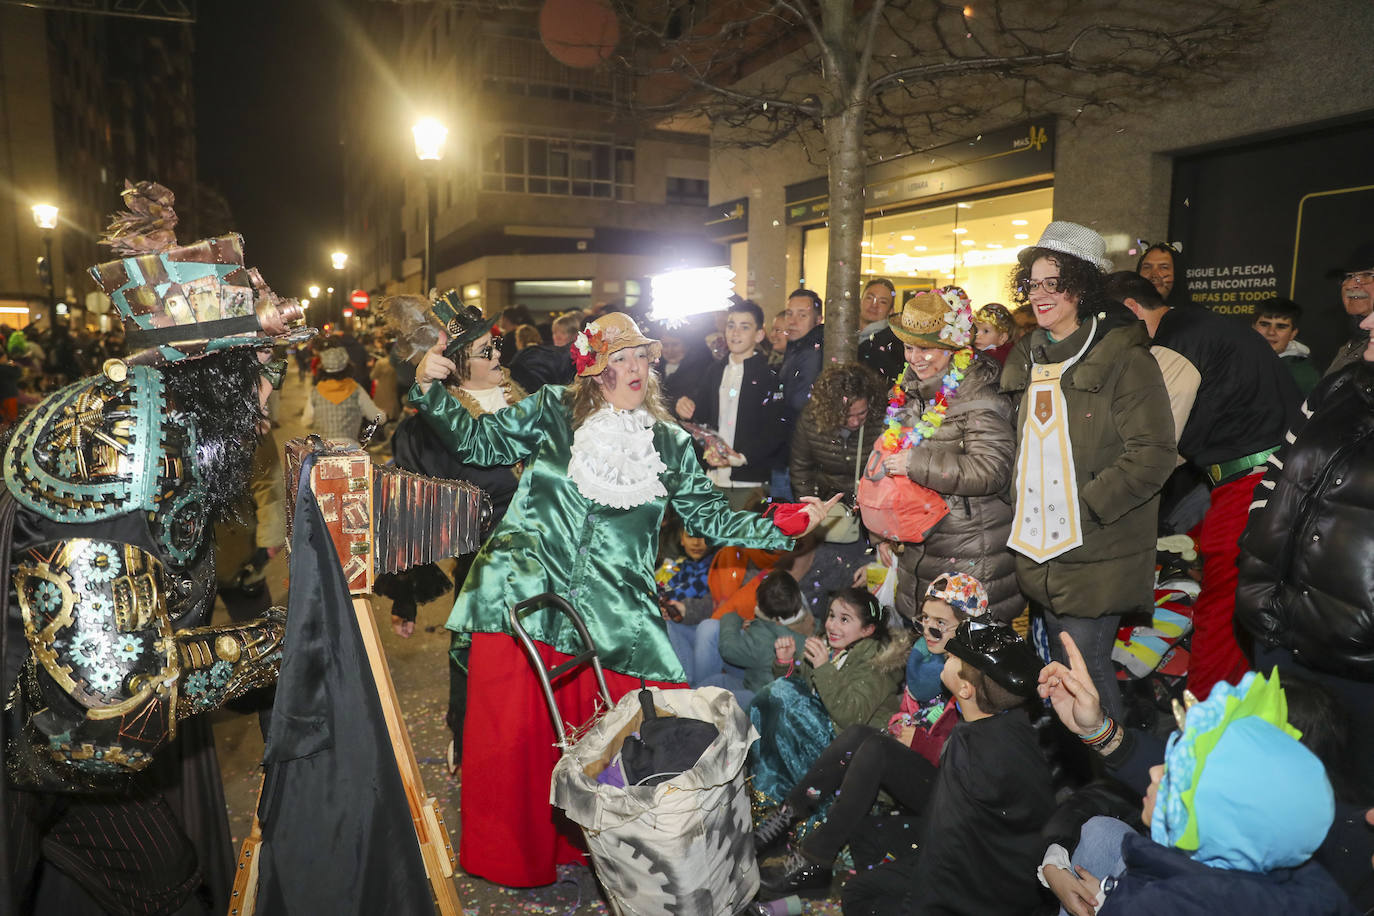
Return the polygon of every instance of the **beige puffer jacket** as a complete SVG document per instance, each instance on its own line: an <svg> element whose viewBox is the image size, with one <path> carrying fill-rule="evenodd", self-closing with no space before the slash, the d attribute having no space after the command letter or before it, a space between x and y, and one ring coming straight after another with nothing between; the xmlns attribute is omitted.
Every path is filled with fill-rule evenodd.
<svg viewBox="0 0 1374 916"><path fill-rule="evenodd" d="M909 479L942 495L950 512L918 543L903 544L899 558L897 609L908 618L916 616L926 589L934 578L945 572L959 572L975 576L987 589L991 614L1004 623L1018 616L1025 605L1016 583L1014 557L1006 546L1012 522L1012 507L1006 497L1012 475L1015 444L1011 401L997 389L1000 368L992 359L976 356L952 398L944 422L928 440L907 451ZM899 419L907 426L932 403L941 386L940 376L907 386L909 400Z"/></svg>

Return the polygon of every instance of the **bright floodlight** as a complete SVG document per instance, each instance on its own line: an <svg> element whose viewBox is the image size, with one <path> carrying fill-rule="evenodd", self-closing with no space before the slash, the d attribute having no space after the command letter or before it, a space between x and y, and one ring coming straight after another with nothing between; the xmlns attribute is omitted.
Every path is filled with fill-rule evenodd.
<svg viewBox="0 0 1374 916"><path fill-rule="evenodd" d="M321 290L320 286L312 284L308 289L310 298L318 298Z"/></svg>
<svg viewBox="0 0 1374 916"><path fill-rule="evenodd" d="M421 160L442 160L444 153L444 144L449 130L436 120L431 118L425 118L415 124L412 129L414 138L417 157Z"/></svg>
<svg viewBox="0 0 1374 916"><path fill-rule="evenodd" d="M336 251L331 254L331 262L334 269L340 271L345 269L348 258L347 254L340 251Z"/></svg>
<svg viewBox="0 0 1374 916"><path fill-rule="evenodd" d="M37 204L32 206L32 211L35 224L39 229L50 230L56 229L59 211L57 207L47 204Z"/></svg>
<svg viewBox="0 0 1374 916"><path fill-rule="evenodd" d="M728 267L713 267L676 270L650 277L652 302L650 317L655 320L680 321L696 314L725 310L729 305L735 274Z"/></svg>

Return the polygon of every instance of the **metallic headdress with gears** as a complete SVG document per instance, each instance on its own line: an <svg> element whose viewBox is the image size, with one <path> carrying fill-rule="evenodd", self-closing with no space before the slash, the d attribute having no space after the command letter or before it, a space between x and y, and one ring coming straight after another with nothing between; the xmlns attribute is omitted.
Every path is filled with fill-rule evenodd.
<svg viewBox="0 0 1374 916"><path fill-rule="evenodd" d="M129 211L115 215L101 243L110 247L120 258L92 267L91 275L111 299L124 323L128 363L157 365L193 358L231 347L260 347L308 340L316 331L304 326L303 310L296 299L284 299L271 290L256 270L244 266L242 237L235 233L178 247L173 229L177 224L172 191L154 182L127 183L122 196Z"/></svg>

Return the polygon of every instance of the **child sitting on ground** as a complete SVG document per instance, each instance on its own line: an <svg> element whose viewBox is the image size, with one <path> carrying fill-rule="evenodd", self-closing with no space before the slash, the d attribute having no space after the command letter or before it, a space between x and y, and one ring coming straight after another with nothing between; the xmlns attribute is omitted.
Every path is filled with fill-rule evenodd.
<svg viewBox="0 0 1374 916"><path fill-rule="evenodd" d="M768 806L778 804L837 734L852 725L865 724L881 729L897 710L899 689L909 645L904 635L890 635L883 609L876 598L864 589L849 587L833 593L822 636L807 637L802 647L802 658L798 660L796 640L789 634L775 639L773 673L779 676L756 695L748 713L761 738L749 751L756 798Z"/></svg>
<svg viewBox="0 0 1374 916"><path fill-rule="evenodd" d="M941 680L945 659L945 646L960 622L972 618L980 618L987 612L988 600L985 588L976 577L960 573L936 576L928 587L918 620L923 635L912 648L906 667L906 683L898 713L889 720L888 729L901 743L922 754L931 764L936 764L944 741L957 721L957 709L947 698Z"/></svg>
<svg viewBox="0 0 1374 916"><path fill-rule="evenodd" d="M920 619L923 636L913 647L908 658L900 711L889 720L886 730L903 746L924 758L931 766L938 766L942 746L958 720L957 706L948 696L942 680L947 644L961 621L986 615L988 603L985 589L976 578L965 574L944 573L936 577L927 589ZM786 803L760 824L754 834L756 851L761 855L784 836L796 819L798 813ZM822 754L821 760L853 751L871 737L880 736L883 732L868 725L853 725L842 733ZM801 783L811 785L815 767ZM898 760L907 756L887 748Z"/></svg>
<svg viewBox="0 0 1374 916"><path fill-rule="evenodd" d="M776 570L765 576L756 593L757 602L753 619L748 621L735 613L729 613L720 619L718 650L722 661L733 668L712 681L713 685L726 687L734 692L741 706L747 707L755 694L774 678L772 668L775 657L775 646L779 639L789 638L795 641L794 653L802 651L805 640L814 634L814 618L803 604L800 588L788 572Z"/></svg>
<svg viewBox="0 0 1374 916"><path fill-rule="evenodd" d="M857 723L884 724L895 710L903 671L900 662L905 658L908 644L904 637L891 634L881 605L872 594L863 589L850 587L841 590L832 596L822 635L808 636L802 648L803 660L796 660L797 645L790 635L779 637L774 644L773 674L782 677L797 676L814 690L836 728L842 729Z"/></svg>
<svg viewBox="0 0 1374 916"><path fill-rule="evenodd" d="M655 576L659 587L660 605L667 619L687 624L694 624L710 617L715 606L708 585L708 576L716 551L711 549L705 538L689 534L679 521L674 521L664 540L671 539L672 548L667 550Z"/></svg>
<svg viewBox="0 0 1374 916"><path fill-rule="evenodd" d="M1355 914L1343 891L1312 858L1334 822L1334 793L1321 761L1299 741L1300 733L1288 721L1287 702L1276 671L1269 679L1250 671L1235 688L1222 681L1204 702L1192 706L1169 741L1163 765L1153 766L1141 816L1150 838L1138 835L1123 821L1099 816L1086 821L1071 862L1062 846L1050 846L1040 870L1043 882L1058 896L1065 910L1078 916L1140 916L1157 913L1202 914L1218 911L1277 916L1300 913ZM1083 736L1086 742L1114 743L1121 727L1106 717L1099 733ZM1057 667L1053 677L1069 677Z"/></svg>
<svg viewBox="0 0 1374 916"><path fill-rule="evenodd" d="M1040 664L1032 649L1007 626L970 620L961 623L947 643L941 681L959 707L961 718L945 745L938 769L888 736L853 728L835 742L788 796L782 819L801 818L839 790L823 825L808 836L779 869L764 876L761 898L768 899L794 894L822 895L830 888L832 862L858 830L881 788L922 818L919 843L887 852L887 860L856 875L843 889L844 914L958 913L983 916L1024 916L1040 902L1033 871L1043 845L1039 831L1052 812L1054 801L1049 769L1023 706L1035 693Z"/></svg>
<svg viewBox="0 0 1374 916"><path fill-rule="evenodd" d="M664 525L662 536L662 560L655 574L661 613L667 622L669 641L683 668L687 683L693 687L700 686L704 679L720 672L719 658L714 652L700 653L697 647L702 635L699 631L699 624L710 619L714 604L708 584L708 575L715 552L704 538L690 534L676 518ZM714 643L714 631L710 642Z"/></svg>

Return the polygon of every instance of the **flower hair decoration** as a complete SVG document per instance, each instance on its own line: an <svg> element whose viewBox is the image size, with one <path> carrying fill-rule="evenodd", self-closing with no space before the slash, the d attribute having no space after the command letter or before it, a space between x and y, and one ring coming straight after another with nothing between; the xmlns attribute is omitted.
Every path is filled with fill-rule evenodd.
<svg viewBox="0 0 1374 916"><path fill-rule="evenodd" d="M607 344L601 330L593 324L578 333L570 349L572 359L575 369L579 373L596 363L598 353L605 351Z"/></svg>
<svg viewBox="0 0 1374 916"><path fill-rule="evenodd" d="M936 290L937 294L945 301L949 308L943 317L944 325L939 334L939 338L958 347L967 347L973 339L973 327L974 323L970 298L962 288L957 286L949 286Z"/></svg>

